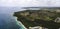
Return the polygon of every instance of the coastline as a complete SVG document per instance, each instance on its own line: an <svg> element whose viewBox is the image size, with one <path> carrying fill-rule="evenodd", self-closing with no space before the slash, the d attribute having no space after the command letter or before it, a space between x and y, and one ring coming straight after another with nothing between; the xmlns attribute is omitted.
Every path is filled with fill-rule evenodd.
<svg viewBox="0 0 60 29"><path fill-rule="evenodd" d="M13 16L16 22L16 24L20 26L21 28L18 29L26 29L26 28L21 22L17 20L17 17ZM13 14L12 12L11 17Z"/></svg>
<svg viewBox="0 0 60 29"><path fill-rule="evenodd" d="M19 21L17 21L17 24L23 28L19 28L22 29L28 29Z"/></svg>

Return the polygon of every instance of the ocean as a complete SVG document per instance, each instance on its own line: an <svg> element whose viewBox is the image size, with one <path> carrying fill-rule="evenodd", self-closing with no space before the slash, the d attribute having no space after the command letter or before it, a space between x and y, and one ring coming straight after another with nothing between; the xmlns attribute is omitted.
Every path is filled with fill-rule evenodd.
<svg viewBox="0 0 60 29"><path fill-rule="evenodd" d="M21 8L15 7L0 7L0 29L25 29L25 26L19 21L17 21L17 17L13 16L14 12L21 11Z"/></svg>

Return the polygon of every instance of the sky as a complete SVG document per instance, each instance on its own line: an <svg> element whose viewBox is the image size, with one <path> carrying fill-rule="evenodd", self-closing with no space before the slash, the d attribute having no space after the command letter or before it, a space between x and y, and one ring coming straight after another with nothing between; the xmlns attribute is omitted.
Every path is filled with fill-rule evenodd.
<svg viewBox="0 0 60 29"><path fill-rule="evenodd" d="M7 7L60 7L60 0L0 0L0 6Z"/></svg>

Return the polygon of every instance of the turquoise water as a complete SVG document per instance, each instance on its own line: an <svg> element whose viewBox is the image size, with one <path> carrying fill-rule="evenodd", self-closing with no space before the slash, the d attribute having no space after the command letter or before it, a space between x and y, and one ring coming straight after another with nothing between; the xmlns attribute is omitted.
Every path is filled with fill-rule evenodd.
<svg viewBox="0 0 60 29"><path fill-rule="evenodd" d="M13 9L11 11L11 7L10 9L6 8L7 9L3 8L0 8L0 29L25 29L24 25L20 22L18 20L17 22L17 17L14 17L13 14L15 11L18 11Z"/></svg>

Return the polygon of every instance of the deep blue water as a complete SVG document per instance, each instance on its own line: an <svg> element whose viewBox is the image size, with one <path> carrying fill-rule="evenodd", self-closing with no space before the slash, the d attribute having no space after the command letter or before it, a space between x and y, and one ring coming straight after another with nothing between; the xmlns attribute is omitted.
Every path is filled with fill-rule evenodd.
<svg viewBox="0 0 60 29"><path fill-rule="evenodd" d="M13 13L17 11L20 11L20 8L10 8L6 7L8 8L4 7L2 8L1 6L0 8L0 29L24 29L23 25L19 22L18 22L16 17L13 16Z"/></svg>

